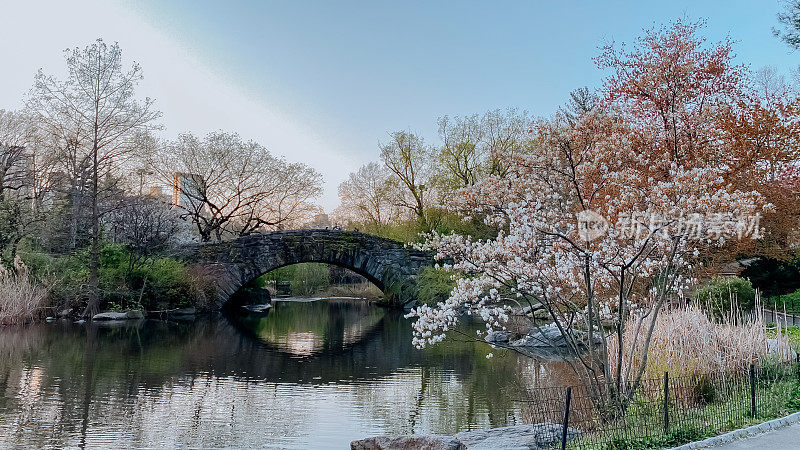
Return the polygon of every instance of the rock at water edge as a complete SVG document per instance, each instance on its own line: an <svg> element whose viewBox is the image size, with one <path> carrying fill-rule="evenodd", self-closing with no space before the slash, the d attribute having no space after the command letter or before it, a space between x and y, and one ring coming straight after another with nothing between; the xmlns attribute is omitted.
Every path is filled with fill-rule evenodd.
<svg viewBox="0 0 800 450"><path fill-rule="evenodd" d="M351 450L438 450L465 450L466 446L457 439L453 437L433 435L408 435L406 436L379 436L353 441L351 443Z"/></svg>
<svg viewBox="0 0 800 450"><path fill-rule="evenodd" d="M511 426L479 431L462 432L453 436L461 441L469 449L504 449L527 450L551 448L555 444L560 443L563 431L562 425L548 422L536 424ZM579 431L568 426L566 439L571 440L579 436Z"/></svg>
<svg viewBox="0 0 800 450"><path fill-rule="evenodd" d="M122 312L104 312L94 315L91 320L101 321L108 320L128 320L129 318L126 313Z"/></svg>

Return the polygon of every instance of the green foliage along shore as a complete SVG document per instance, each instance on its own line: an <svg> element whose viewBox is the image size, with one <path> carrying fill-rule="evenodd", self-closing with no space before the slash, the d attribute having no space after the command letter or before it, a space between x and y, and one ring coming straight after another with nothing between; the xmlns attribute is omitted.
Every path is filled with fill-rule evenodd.
<svg viewBox="0 0 800 450"><path fill-rule="evenodd" d="M132 265L129 250L122 246L107 243L101 248L100 269L101 307L106 310L127 310L132 309L159 310L191 306L195 301L194 289L195 281L184 263L175 259L166 257L154 257ZM32 277L36 280L53 286L50 295L50 306L59 309L80 309L83 305L82 293L90 275L88 267L88 249L73 254L56 256L34 251L22 252L22 258L30 268Z"/></svg>

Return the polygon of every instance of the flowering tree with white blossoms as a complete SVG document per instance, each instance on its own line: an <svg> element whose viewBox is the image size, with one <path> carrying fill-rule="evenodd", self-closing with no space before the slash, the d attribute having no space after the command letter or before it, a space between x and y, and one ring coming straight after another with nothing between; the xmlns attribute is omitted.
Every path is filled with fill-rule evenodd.
<svg viewBox="0 0 800 450"><path fill-rule="evenodd" d="M758 234L757 218L766 206L757 191L738 188L730 180L731 167L741 163L725 144L724 132L711 119L717 110L728 107L737 94L739 68L730 65L730 45L726 42L705 50L703 41L694 36L699 25L677 22L670 27L647 32L631 53L621 54L609 47L597 61L616 72L607 81L598 106L575 117L562 114L534 125L535 148L525 155L494 155L510 168L505 177L495 176L464 189L445 206L469 219L479 214L499 230L496 239L476 240L460 235L430 235L424 247L435 250L447 269L460 274L449 299L435 306L421 305L409 315L416 318L414 344L419 347L440 342L464 312L480 316L486 323L486 333L507 329L511 315L525 306L544 309L565 342L569 359L589 394L604 410L625 408L642 379L656 318L667 301L679 297L693 281L692 270L706 248ZM629 326L635 327L634 342L622 342Z"/></svg>

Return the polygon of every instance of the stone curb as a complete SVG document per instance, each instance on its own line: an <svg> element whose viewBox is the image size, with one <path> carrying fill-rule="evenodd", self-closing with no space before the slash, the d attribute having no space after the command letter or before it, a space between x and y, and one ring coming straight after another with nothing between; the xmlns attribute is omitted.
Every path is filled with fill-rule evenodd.
<svg viewBox="0 0 800 450"><path fill-rule="evenodd" d="M796 423L800 422L800 412L796 412L784 417L772 420L745 428L735 430L724 434L672 448L671 450L685 450L711 447L731 442L736 440L754 436L769 431L777 429Z"/></svg>

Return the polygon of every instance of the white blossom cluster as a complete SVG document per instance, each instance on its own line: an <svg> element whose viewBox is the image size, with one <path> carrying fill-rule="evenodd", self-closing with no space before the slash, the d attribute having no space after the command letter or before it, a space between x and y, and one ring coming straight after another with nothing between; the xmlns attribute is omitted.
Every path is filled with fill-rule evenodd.
<svg viewBox="0 0 800 450"><path fill-rule="evenodd" d="M759 193L738 191L724 182L721 167L683 167L665 155L662 159L638 153L623 142L607 142L584 149L579 164L571 163L558 148L543 148L531 154L510 156L503 161L511 170L503 177L491 177L472 187L464 189L445 206L465 217L484 217L485 222L499 229L496 239L474 240L468 236L431 234L421 247L435 251L438 259L447 262L444 267L461 275L447 300L433 307L423 305L411 312L408 317L416 317L414 344L419 347L440 342L462 314L477 315L486 322L486 333L506 328L510 306L523 306L531 302L542 304L552 315L551 319L579 327L596 327L600 321L621 321L632 312L649 308L659 296L680 293L693 282L692 273L702 246L718 245L741 236L734 233L706 233L694 240L688 232L674 233L686 219L695 215L722 220L727 228L730 217L757 217L764 209ZM634 233L613 229L595 239L583 239L576 214L589 209L613 223L644 217L659 217Z"/></svg>

